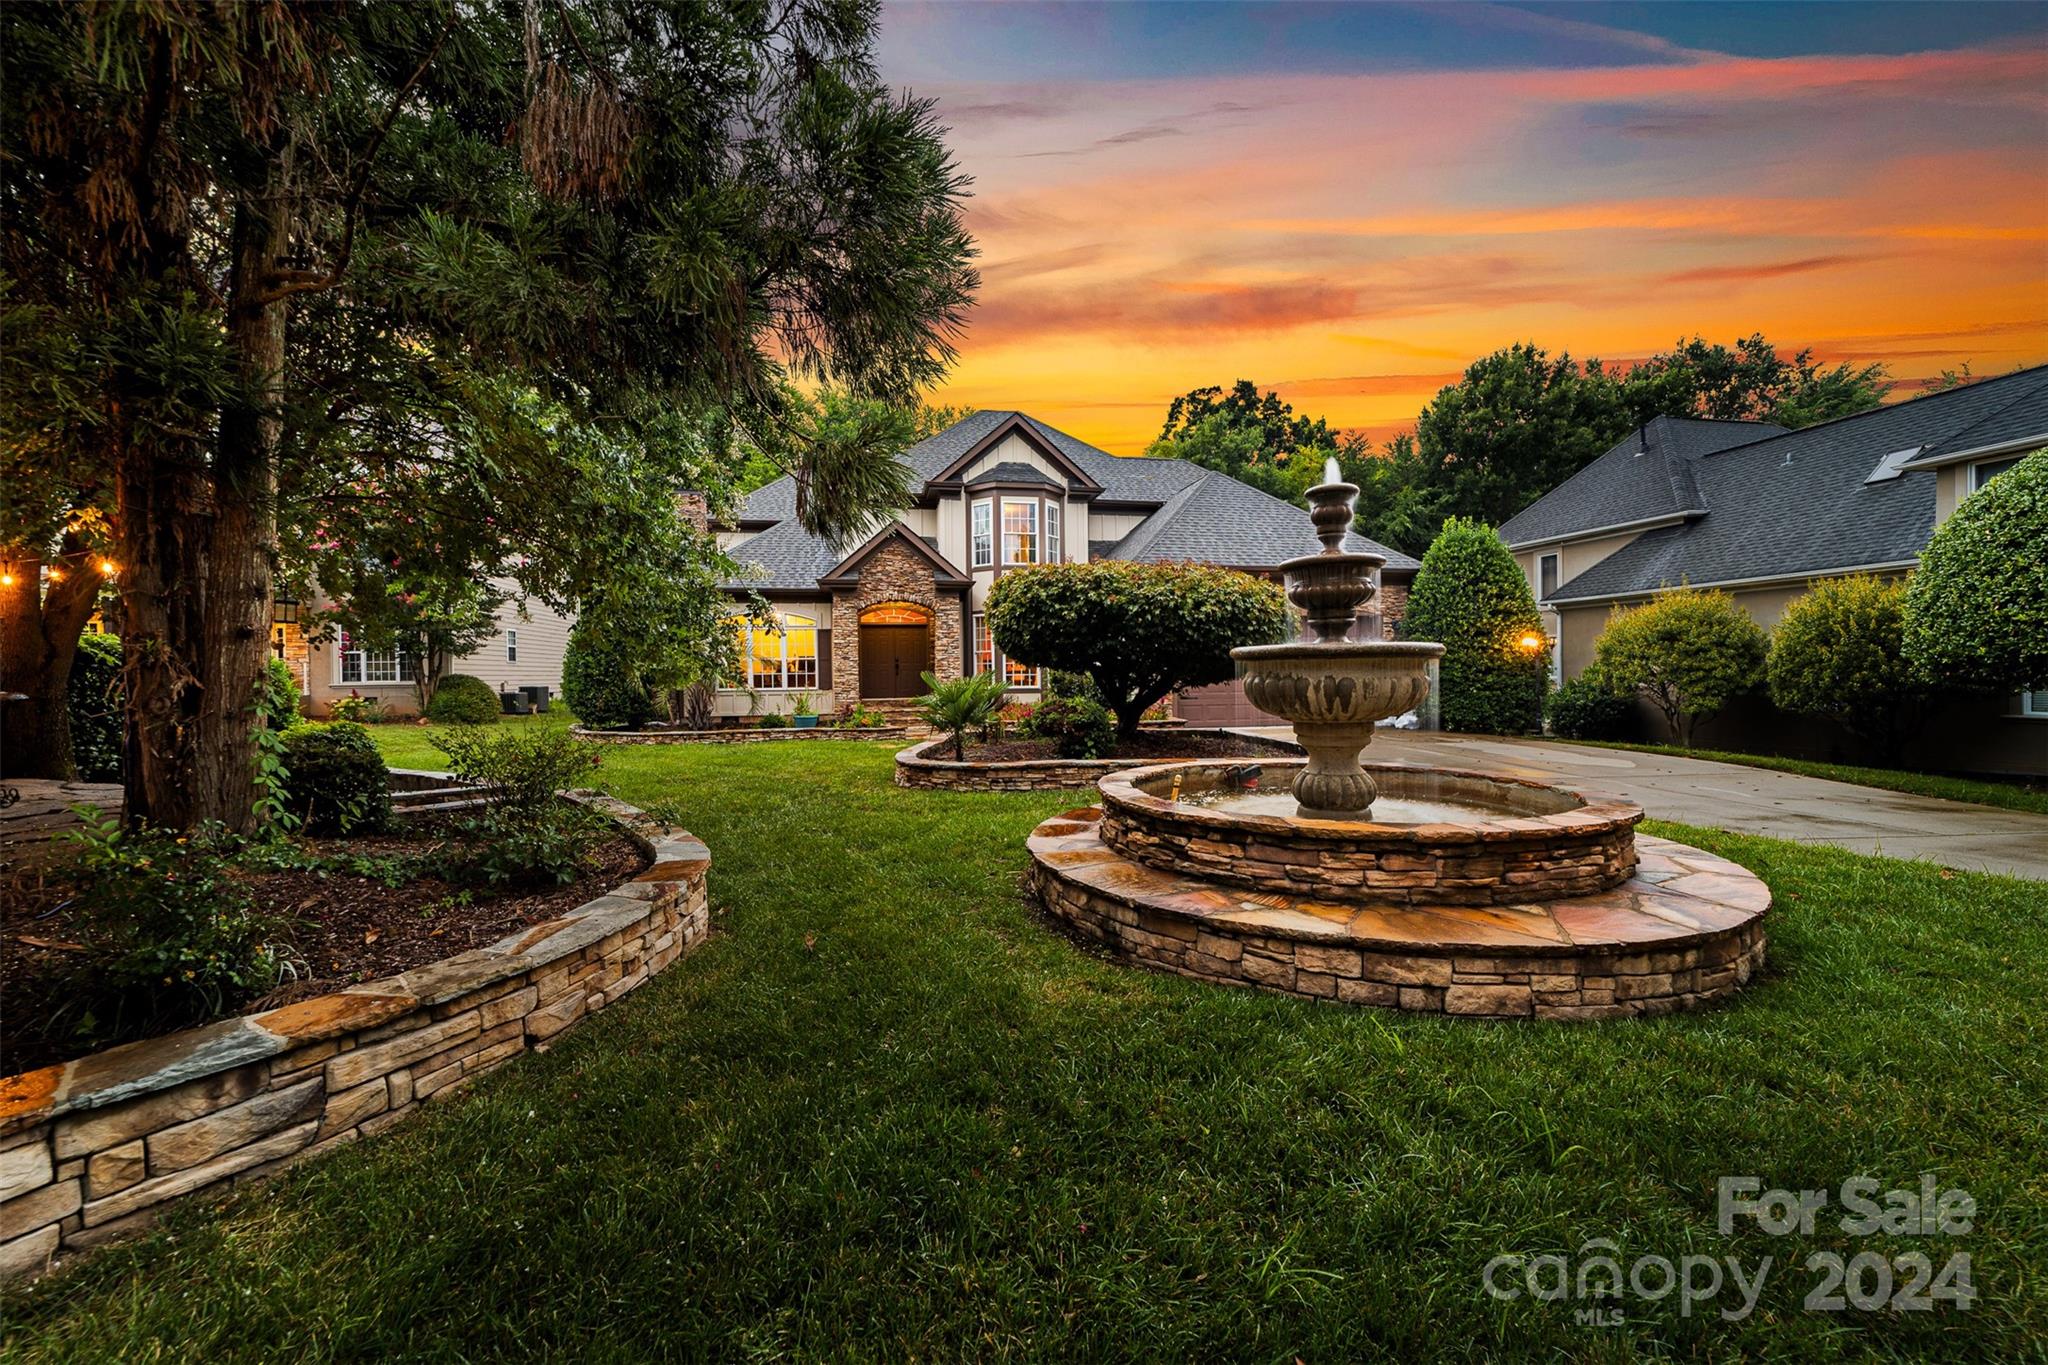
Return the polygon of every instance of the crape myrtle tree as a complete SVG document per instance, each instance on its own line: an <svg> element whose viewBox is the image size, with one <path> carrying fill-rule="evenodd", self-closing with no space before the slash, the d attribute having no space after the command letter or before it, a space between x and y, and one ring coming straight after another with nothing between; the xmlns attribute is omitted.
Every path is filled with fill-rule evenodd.
<svg viewBox="0 0 2048 1365"><path fill-rule="evenodd" d="M1769 638L1734 598L1725 592L1683 588L1661 594L1649 602L1614 614L1597 640L1588 675L1617 695L1642 697L1661 713L1668 727L1685 747L1693 747L1696 723L1720 711L1731 700L1763 683Z"/></svg>
<svg viewBox="0 0 2048 1365"><path fill-rule="evenodd" d="M1285 595L1278 584L1236 571L1195 564L1099 561L1085 564L1043 565L1002 574L991 590L986 604L987 624L1004 656L1025 665L1091 676L1105 706L1116 715L1120 736L1134 736L1145 711L1175 691L1234 678L1231 648L1277 642L1287 637L1290 621Z"/></svg>
<svg viewBox="0 0 2048 1365"><path fill-rule="evenodd" d="M207 819L248 826L254 778L253 710L273 600L293 544L352 533L332 517L309 529L281 521L321 498L381 517L437 480L480 493L467 510L504 542L565 527L563 455L505 435L541 425L506 396L519 389L561 415L554 428L599 431L630 466L674 413L714 413L724 425L773 418L784 378L841 384L864 397L904 400L942 373L976 280L958 206L963 189L927 103L891 94L871 67L872 8L828 1L556 0L298 5L169 0L147 5L17 3L0 9L9 78L0 92L0 239L10 374L0 485L39 484L30 506L9 495L0 548L28 556L101 536L118 573L125 658L127 814L179 828ZM62 635L78 608L67 594L39 598L45 636ZM615 487L658 483L629 468L612 471ZM591 562L583 555L556 578L565 592ZM44 649L29 666L56 670L63 652ZM432 413L440 438L421 439L419 413Z"/></svg>

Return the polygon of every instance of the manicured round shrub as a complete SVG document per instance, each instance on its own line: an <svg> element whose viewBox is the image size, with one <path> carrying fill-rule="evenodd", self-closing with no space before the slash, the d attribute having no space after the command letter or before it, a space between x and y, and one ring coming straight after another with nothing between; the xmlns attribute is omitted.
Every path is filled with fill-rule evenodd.
<svg viewBox="0 0 2048 1365"><path fill-rule="evenodd" d="M1674 735L1690 748L1696 723L1721 709L1731 698L1756 688L1762 681L1768 640L1763 631L1732 597L1723 592L1680 589L1613 616L1595 645L1595 660L1587 674L1619 695L1640 694L1660 710Z"/></svg>
<svg viewBox="0 0 2048 1365"><path fill-rule="evenodd" d="M986 619L996 644L1007 657L1026 666L1088 673L1124 735L1134 734L1145 711L1179 689L1227 681L1236 675L1230 652L1233 647L1272 643L1285 638L1289 623L1284 593L1277 584L1239 572L1196 564L1099 561L1090 563L1044 565L1002 574L989 594Z"/></svg>
<svg viewBox="0 0 2048 1365"><path fill-rule="evenodd" d="M2048 452L2036 451L1967 498L1950 518L1936 529L1908 585L1903 651L1918 677L1928 685L1982 691L2015 691L2048 683L2048 454Z"/></svg>
<svg viewBox="0 0 2048 1365"><path fill-rule="evenodd" d="M501 705L497 693L485 682L470 675L452 674L439 681L427 710L428 719L439 722L470 724L485 724L497 722L501 713Z"/></svg>
<svg viewBox="0 0 2048 1365"><path fill-rule="evenodd" d="M601 729L638 729L654 714L654 699L622 652L608 647L591 632L580 627L571 632L565 655L563 673L563 700L585 726Z"/></svg>
<svg viewBox="0 0 2048 1365"><path fill-rule="evenodd" d="M392 811L386 766L376 746L363 726L347 721L327 724L301 724L283 733L287 808L300 819L308 833L357 833L378 831L389 826Z"/></svg>
<svg viewBox="0 0 2048 1365"><path fill-rule="evenodd" d="M267 662L265 673L258 683L256 702L258 712L268 729L280 733L302 720L300 712L301 691L289 666L283 659L273 658Z"/></svg>
<svg viewBox="0 0 2048 1365"><path fill-rule="evenodd" d="M67 708L74 763L80 780L90 782L120 782L124 741L124 688L122 678L122 646L119 637L90 633L81 635L67 685Z"/></svg>
<svg viewBox="0 0 2048 1365"><path fill-rule="evenodd" d="M1905 583L1862 575L1817 581L1808 592L1792 601L1774 629L1766 672L1773 703L1787 711L1833 719L1892 758L1903 744L1904 730L1922 693L1904 656L1903 641L1907 589Z"/></svg>
<svg viewBox="0 0 2048 1365"><path fill-rule="evenodd" d="M1539 729L1549 669L1548 644L1529 584L1505 544L1484 524L1455 517L1448 519L1424 555L1399 626L1403 639L1443 643L1437 690L1441 725L1449 731L1513 734Z"/></svg>
<svg viewBox="0 0 2048 1365"><path fill-rule="evenodd" d="M1055 741L1059 755L1064 758L1090 759L1108 756L1115 747L1117 732L1115 718L1098 702L1083 696L1051 696L1036 707L1019 729L1025 735Z"/></svg>
<svg viewBox="0 0 2048 1365"><path fill-rule="evenodd" d="M1550 733L1562 738L1593 740L1622 740L1632 738L1635 730L1633 705L1629 698L1617 695L1593 679L1583 676L1568 681L1545 698L1544 713Z"/></svg>

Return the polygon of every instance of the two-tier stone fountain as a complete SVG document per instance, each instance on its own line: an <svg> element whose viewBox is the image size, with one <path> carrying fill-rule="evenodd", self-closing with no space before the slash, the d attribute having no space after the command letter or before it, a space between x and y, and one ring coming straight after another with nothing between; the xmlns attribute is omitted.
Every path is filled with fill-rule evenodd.
<svg viewBox="0 0 2048 1365"><path fill-rule="evenodd" d="M1491 773L1359 761L1378 721L1413 710L1426 696L1439 644L1350 639L1383 557L1344 551L1357 488L1338 479L1334 460L1309 496L1320 551L1284 562L1289 599L1303 612L1308 639L1232 651L1251 703L1292 723L1306 760L1266 762L1251 782L1242 763L1210 760L1122 770L1098 782L1102 802L1043 822L1029 839L1034 893L1049 912L1133 961L1187 975L1343 1002L1477 1016L1615 1017L1692 1008L1744 985L1763 958L1768 888L1746 869L1695 848L1634 833L1643 811L1627 802Z"/></svg>

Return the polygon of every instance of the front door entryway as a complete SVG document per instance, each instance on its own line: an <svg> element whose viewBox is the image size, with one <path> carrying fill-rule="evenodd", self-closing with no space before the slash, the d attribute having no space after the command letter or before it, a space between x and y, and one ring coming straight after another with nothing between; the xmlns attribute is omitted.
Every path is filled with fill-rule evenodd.
<svg viewBox="0 0 2048 1365"><path fill-rule="evenodd" d="M930 615L925 609L906 604L888 604L862 612L859 627L860 696L864 700L922 697L928 690L921 676L932 667Z"/></svg>

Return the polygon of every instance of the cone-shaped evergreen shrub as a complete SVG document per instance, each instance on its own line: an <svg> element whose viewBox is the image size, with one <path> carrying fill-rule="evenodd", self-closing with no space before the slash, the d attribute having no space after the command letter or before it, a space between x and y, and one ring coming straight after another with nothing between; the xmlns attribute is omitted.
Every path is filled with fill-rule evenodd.
<svg viewBox="0 0 2048 1365"><path fill-rule="evenodd" d="M1455 517L1448 519L1422 559L1399 629L1404 639L1441 642L1446 648L1439 667L1438 696L1442 728L1453 731L1512 734L1539 729L1549 670L1548 641L1528 583L1505 544L1489 526Z"/></svg>

